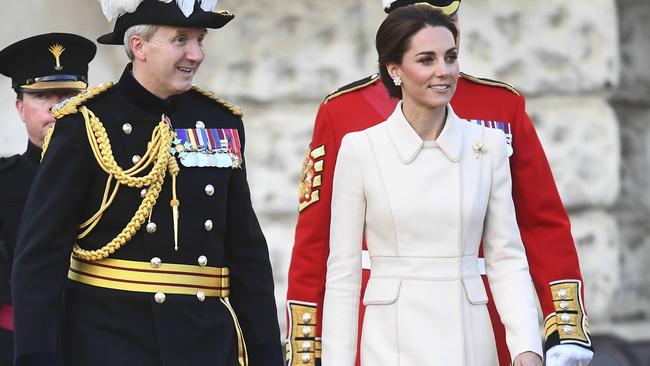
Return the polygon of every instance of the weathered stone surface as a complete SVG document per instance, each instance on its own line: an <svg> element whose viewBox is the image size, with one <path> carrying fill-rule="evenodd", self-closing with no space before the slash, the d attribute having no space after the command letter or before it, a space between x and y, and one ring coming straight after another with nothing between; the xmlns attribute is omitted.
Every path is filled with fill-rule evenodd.
<svg viewBox="0 0 650 366"><path fill-rule="evenodd" d="M621 275L621 264L620 257L621 253L618 229L616 221L613 216L603 211L595 210L571 214L572 230L579 256L581 271L585 287L586 307L592 322L608 321L611 317L611 304L615 294L620 287Z"/></svg>
<svg viewBox="0 0 650 366"><path fill-rule="evenodd" d="M573 93L608 88L617 84L619 67L616 3L612 0L594 0L588 2L553 0L546 1L490 0L477 0L464 3L460 15L462 33L460 61L463 69L468 72L512 82L528 94L546 94L560 91Z"/></svg>
<svg viewBox="0 0 650 366"><path fill-rule="evenodd" d="M285 310L286 306L287 278L293 244L294 230L296 220L297 212L291 215L259 215L260 222L269 246L271 265L272 263L275 285L275 291L276 303L278 310L278 317L281 329L281 333L284 337L286 326Z"/></svg>
<svg viewBox="0 0 650 366"><path fill-rule="evenodd" d="M621 65L621 84L619 89L616 93L616 97L631 101L650 103L650 70L648 67L648 59L650 59L650 21L650 2L643 0L627 0L619 2L620 21Z"/></svg>
<svg viewBox="0 0 650 366"><path fill-rule="evenodd" d="M620 187L619 172L621 162L618 125L616 117L611 107L604 101L598 98L560 97L529 99L527 109L536 125L539 137L543 145L553 172L561 196L567 208L598 206L610 206L616 198Z"/></svg>
<svg viewBox="0 0 650 366"><path fill-rule="evenodd" d="M298 181L303 159L310 143L314 119L318 106L318 102L298 104L276 104L265 106L244 106L246 133L246 155L248 170L248 175L251 186L252 198L259 212L268 214L277 213L296 213L298 208Z"/></svg>

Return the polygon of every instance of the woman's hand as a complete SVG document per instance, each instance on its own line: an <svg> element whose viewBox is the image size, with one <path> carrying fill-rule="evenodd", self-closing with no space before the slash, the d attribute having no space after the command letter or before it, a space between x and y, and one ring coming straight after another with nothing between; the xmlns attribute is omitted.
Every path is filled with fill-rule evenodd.
<svg viewBox="0 0 650 366"><path fill-rule="evenodd" d="M524 352L518 355L515 359L513 365L516 366L542 366L542 361L541 357L537 354L533 352L527 351L529 352Z"/></svg>

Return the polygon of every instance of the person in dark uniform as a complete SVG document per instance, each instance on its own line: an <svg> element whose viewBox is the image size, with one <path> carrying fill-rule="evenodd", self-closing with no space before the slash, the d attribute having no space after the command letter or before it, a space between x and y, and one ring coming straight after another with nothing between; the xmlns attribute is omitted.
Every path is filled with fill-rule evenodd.
<svg viewBox="0 0 650 366"><path fill-rule="evenodd" d="M268 248L252 206L246 175L245 138L241 110L208 91L192 86L193 78L204 57L203 40L208 28L220 28L233 19L231 12L213 10L214 1L184 1L139 0L102 3L106 17L118 16L113 32L98 38L100 44L125 45L130 60L117 84L106 83L76 97L54 110L58 121L44 149L44 157L31 189L17 242L13 275L13 296L15 307L16 365L60 365L71 366L136 365L140 366L209 365L281 366L283 361Z"/></svg>
<svg viewBox="0 0 650 366"><path fill-rule="evenodd" d="M10 280L12 262L16 236L27 195L41 158L41 150L47 130L56 122L50 110L56 104L79 93L87 88L88 63L95 57L96 47L92 41L77 35L65 33L47 33L24 39L13 44L0 51L0 72L11 79L11 86L17 95L15 105L20 117L25 124L28 136L27 149L23 154L0 158L0 366L13 365L13 312L11 299Z"/></svg>

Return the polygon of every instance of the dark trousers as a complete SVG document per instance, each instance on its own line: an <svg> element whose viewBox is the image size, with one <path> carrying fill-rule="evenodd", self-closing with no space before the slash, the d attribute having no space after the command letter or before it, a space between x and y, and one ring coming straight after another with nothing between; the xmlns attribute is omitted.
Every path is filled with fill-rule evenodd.
<svg viewBox="0 0 650 366"><path fill-rule="evenodd" d="M13 332L7 330L0 327L0 366L13 366L13 350L14 346L13 337Z"/></svg>

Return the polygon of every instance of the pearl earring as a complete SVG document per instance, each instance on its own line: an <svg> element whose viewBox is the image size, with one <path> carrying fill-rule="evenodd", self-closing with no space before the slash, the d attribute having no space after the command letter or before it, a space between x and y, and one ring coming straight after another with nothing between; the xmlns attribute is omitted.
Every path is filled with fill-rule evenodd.
<svg viewBox="0 0 650 366"><path fill-rule="evenodd" d="M401 86L402 82L400 78L401 77L394 77L393 80L395 86Z"/></svg>

